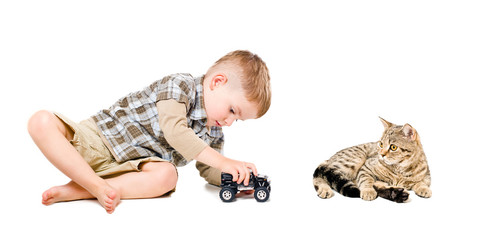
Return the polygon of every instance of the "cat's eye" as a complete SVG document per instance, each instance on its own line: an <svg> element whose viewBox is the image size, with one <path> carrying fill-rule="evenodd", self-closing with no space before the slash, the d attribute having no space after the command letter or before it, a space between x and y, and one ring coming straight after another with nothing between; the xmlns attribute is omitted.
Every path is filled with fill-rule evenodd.
<svg viewBox="0 0 491 240"><path fill-rule="evenodd" d="M382 142L378 142L380 143L378 144L380 148L383 148L383 143Z"/></svg>
<svg viewBox="0 0 491 240"><path fill-rule="evenodd" d="M399 148L395 145L391 144L390 149L393 151L395 151Z"/></svg>

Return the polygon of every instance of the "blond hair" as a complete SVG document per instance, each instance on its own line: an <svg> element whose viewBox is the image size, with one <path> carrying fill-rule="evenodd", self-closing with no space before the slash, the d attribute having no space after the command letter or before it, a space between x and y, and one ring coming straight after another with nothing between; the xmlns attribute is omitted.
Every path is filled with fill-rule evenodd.
<svg viewBox="0 0 491 240"><path fill-rule="evenodd" d="M219 59L208 71L207 75L218 65L223 63L230 62L238 65L242 71L242 87L245 93L246 98L248 101L256 103L258 108L257 118L263 116L268 110L271 104L271 92L269 71L266 65L259 56L246 50L237 50L232 52L231 52Z"/></svg>

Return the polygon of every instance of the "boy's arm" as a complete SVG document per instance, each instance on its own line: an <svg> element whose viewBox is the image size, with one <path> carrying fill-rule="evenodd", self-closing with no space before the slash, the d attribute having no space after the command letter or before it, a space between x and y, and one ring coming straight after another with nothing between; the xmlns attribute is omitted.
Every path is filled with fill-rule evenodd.
<svg viewBox="0 0 491 240"><path fill-rule="evenodd" d="M212 167L198 161L196 161L196 167L198 170L201 177L205 179L208 183L213 185L220 186L221 182L221 172L219 169L215 168ZM216 139L210 143L210 147L214 149L223 155L223 151L224 141L223 137L219 138L216 138Z"/></svg>
<svg viewBox="0 0 491 240"><path fill-rule="evenodd" d="M194 159L219 170L233 175L235 181L240 182L244 181L247 185L249 181L249 169L251 169L256 176L258 174L254 164L233 160L225 157L209 146L195 134L193 130L187 127L186 110L185 104L180 103L173 99L157 101L157 108L159 116L159 125L161 128L168 143L188 160Z"/></svg>
<svg viewBox="0 0 491 240"><path fill-rule="evenodd" d="M211 147L207 146L203 151L196 156L196 160L215 168L221 169L222 172L226 172L232 174L233 178L233 181L237 181L239 184L243 181L245 185L248 185L250 177L250 173L249 168L257 176L257 170L254 164L230 159L225 157Z"/></svg>
<svg viewBox="0 0 491 240"><path fill-rule="evenodd" d="M159 125L161 128L168 143L176 150L187 160L189 161L193 159L208 146L205 142L196 135L192 129L188 128L186 116L186 104L180 103L173 99L163 100L157 102L157 109L159 117Z"/></svg>

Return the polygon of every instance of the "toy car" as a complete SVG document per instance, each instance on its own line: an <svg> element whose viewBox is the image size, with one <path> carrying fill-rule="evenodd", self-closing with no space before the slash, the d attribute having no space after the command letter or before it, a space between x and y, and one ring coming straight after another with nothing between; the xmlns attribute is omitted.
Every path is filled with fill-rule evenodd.
<svg viewBox="0 0 491 240"><path fill-rule="evenodd" d="M256 176L251 172L249 183L246 187L243 182L240 185L233 181L233 175L226 173L221 173L221 183L220 187L222 187L221 191L220 191L219 195L222 201L226 202L230 202L234 200L237 193L241 191L248 190L254 190L254 195L255 199L259 202L266 202L269 198L271 189L270 185L270 181L266 175L260 175Z"/></svg>

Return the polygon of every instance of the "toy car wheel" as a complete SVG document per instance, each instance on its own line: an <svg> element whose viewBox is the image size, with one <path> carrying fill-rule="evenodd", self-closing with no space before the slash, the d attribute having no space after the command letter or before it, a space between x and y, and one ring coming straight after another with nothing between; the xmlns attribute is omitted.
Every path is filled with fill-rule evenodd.
<svg viewBox="0 0 491 240"><path fill-rule="evenodd" d="M270 195L270 193L267 188L263 187L258 187L260 188L255 189L254 195L255 199L259 202L264 202L268 200Z"/></svg>
<svg viewBox="0 0 491 240"><path fill-rule="evenodd" d="M220 192L220 197L222 201L226 202L230 202L234 200L235 196L235 191L229 188L222 188L222 190Z"/></svg>

